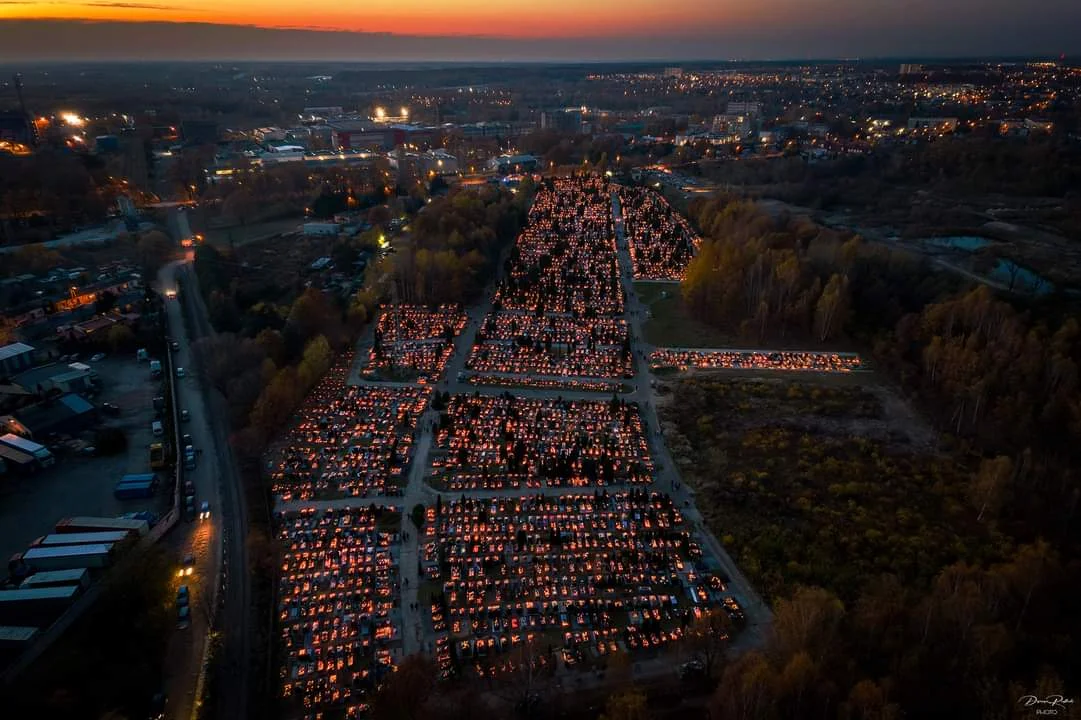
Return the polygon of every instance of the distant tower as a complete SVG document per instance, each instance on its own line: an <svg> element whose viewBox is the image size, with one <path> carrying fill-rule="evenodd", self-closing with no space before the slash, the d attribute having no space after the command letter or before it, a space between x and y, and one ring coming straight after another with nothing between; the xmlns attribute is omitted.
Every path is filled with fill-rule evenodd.
<svg viewBox="0 0 1081 720"><path fill-rule="evenodd" d="M22 77L20 73L15 73L13 77L13 82L17 97L20 111L24 117L28 127L29 143L32 146L36 146L38 141L37 127L27 110L23 93Z"/></svg>

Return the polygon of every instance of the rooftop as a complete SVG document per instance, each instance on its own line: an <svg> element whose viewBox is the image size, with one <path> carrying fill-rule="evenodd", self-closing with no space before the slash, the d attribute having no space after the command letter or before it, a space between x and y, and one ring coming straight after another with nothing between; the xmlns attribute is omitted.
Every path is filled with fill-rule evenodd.
<svg viewBox="0 0 1081 720"><path fill-rule="evenodd" d="M6 360L6 359L34 351L32 346L19 342L0 347L0 361Z"/></svg>

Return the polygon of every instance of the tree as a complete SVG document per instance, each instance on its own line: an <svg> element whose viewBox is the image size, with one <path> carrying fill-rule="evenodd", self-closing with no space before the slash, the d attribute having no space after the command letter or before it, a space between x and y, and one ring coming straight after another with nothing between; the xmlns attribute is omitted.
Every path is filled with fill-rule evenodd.
<svg viewBox="0 0 1081 720"><path fill-rule="evenodd" d="M774 671L766 657L755 650L743 655L726 667L720 684L710 703L710 716L718 718L739 718L747 720L768 720L775 717L777 679Z"/></svg>
<svg viewBox="0 0 1081 720"><path fill-rule="evenodd" d="M413 508L411 512L411 518L414 525L418 530L423 529L425 522L426 513L423 505L418 503Z"/></svg>
<svg viewBox="0 0 1081 720"><path fill-rule="evenodd" d="M95 300L94 312L98 314L105 314L116 307L118 298L116 294L110 291L106 291L99 294Z"/></svg>
<svg viewBox="0 0 1081 720"><path fill-rule="evenodd" d="M164 232L153 230L139 236L136 241L136 252L138 261L145 278L153 278L164 264L174 254L174 245Z"/></svg>
<svg viewBox="0 0 1081 720"><path fill-rule="evenodd" d="M222 204L222 214L232 218L243 227L251 220L257 208L257 202L251 191L245 187L239 187L232 191Z"/></svg>
<svg viewBox="0 0 1081 720"><path fill-rule="evenodd" d="M778 602L775 611L773 629L773 645L781 657L788 658L800 651L806 651L812 659L819 663L832 650L844 612L844 606L834 594L824 589L815 587L800 587L792 597Z"/></svg>
<svg viewBox="0 0 1081 720"><path fill-rule="evenodd" d="M849 292L847 276L834 274L830 278L820 297L816 307L815 316L816 335L821 342L834 338L841 329L846 321L849 310Z"/></svg>
<svg viewBox="0 0 1081 720"><path fill-rule="evenodd" d="M1013 464L1008 456L1000 456L993 459L986 459L982 460L978 471L973 477L968 488L970 501L978 511L977 521L983 520L984 514L990 511L992 520L996 517L1004 497L1008 483L1013 474Z"/></svg>
<svg viewBox="0 0 1081 720"><path fill-rule="evenodd" d="M135 335L130 327L122 323L118 323L109 328L107 336L107 340L110 348L113 352L129 348L134 344L135 339Z"/></svg>
<svg viewBox="0 0 1081 720"><path fill-rule="evenodd" d="M640 689L629 689L609 696L606 703L604 713L600 716L600 720L647 720L652 716L649 711L645 694Z"/></svg>
<svg viewBox="0 0 1081 720"><path fill-rule="evenodd" d="M687 629L684 638L684 645L694 658L702 663L707 678L712 679L729 644L731 628L731 621L727 613L722 608L712 608L694 621Z"/></svg>
<svg viewBox="0 0 1081 720"><path fill-rule="evenodd" d="M372 720L419 720L428 716L424 710L436 687L437 670L432 660L424 655L416 654L408 657L388 676L384 680L372 700Z"/></svg>
<svg viewBox="0 0 1081 720"><path fill-rule="evenodd" d="M305 346L303 357L297 368L297 374L304 394L311 389L326 373L330 368L333 358L333 353L325 337L320 334Z"/></svg>
<svg viewBox="0 0 1081 720"><path fill-rule="evenodd" d="M1020 606L1015 627L1015 632L1020 629L1035 593L1052 577L1058 573L1058 561L1057 554L1045 540L1039 538L1036 542L1020 546L1012 559L998 569L1007 580L1014 595L1018 599Z"/></svg>

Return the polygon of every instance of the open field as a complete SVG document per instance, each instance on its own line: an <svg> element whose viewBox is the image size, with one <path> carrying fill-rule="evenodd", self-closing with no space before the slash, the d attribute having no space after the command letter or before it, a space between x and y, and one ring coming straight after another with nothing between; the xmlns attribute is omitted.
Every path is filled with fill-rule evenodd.
<svg viewBox="0 0 1081 720"><path fill-rule="evenodd" d="M933 433L891 392L872 384L820 383L817 378L749 380L704 373L668 384L659 407L670 448L688 483L697 490L697 502L708 523L752 579L770 597L786 596L796 584L825 586L844 599L856 596L865 578L881 573L895 573L904 581L925 583L943 566L961 558L992 557L999 549L984 527L974 523L965 495L973 469L968 458L953 457L937 450Z"/></svg>
<svg viewBox="0 0 1081 720"><path fill-rule="evenodd" d="M303 221L300 216L258 223L253 223L243 226L236 226L207 229L205 233L207 242L217 247L228 248L232 244L238 246L276 236L282 234L296 231Z"/></svg>
<svg viewBox="0 0 1081 720"><path fill-rule="evenodd" d="M733 344L733 337L715 328L692 318L684 304L678 283L666 282L635 282L634 287L643 304L649 308L650 316L644 325L643 331L646 342L659 347L723 347Z"/></svg>

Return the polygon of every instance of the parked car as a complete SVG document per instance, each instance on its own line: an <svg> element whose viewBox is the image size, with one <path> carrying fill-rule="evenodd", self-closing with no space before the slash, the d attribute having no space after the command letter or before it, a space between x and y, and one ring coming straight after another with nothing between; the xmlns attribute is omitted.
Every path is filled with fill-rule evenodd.
<svg viewBox="0 0 1081 720"><path fill-rule="evenodd" d="M195 518L196 513L195 508L195 500L194 496L187 496L185 499L185 519L192 522Z"/></svg>
<svg viewBox="0 0 1081 720"><path fill-rule="evenodd" d="M112 415L118 415L120 411L119 406L113 403L107 402L103 402L101 405L101 409L105 414Z"/></svg>
<svg viewBox="0 0 1081 720"><path fill-rule="evenodd" d="M193 444L192 436L186 433L182 435L182 447L186 447Z"/></svg>
<svg viewBox="0 0 1081 720"><path fill-rule="evenodd" d="M174 351L178 351L179 349L179 342L174 340L170 344L170 348Z"/></svg>
<svg viewBox="0 0 1081 720"><path fill-rule="evenodd" d="M97 362L102 360L106 357L105 353L99 352L90 357L90 362Z"/></svg>
<svg viewBox="0 0 1081 720"><path fill-rule="evenodd" d="M180 418L182 422L190 421L190 413L188 409L184 409L180 411Z"/></svg>
<svg viewBox="0 0 1081 720"><path fill-rule="evenodd" d="M179 378L184 378L186 373L185 374L185 369L182 367L177 367L176 372L176 376Z"/></svg>

